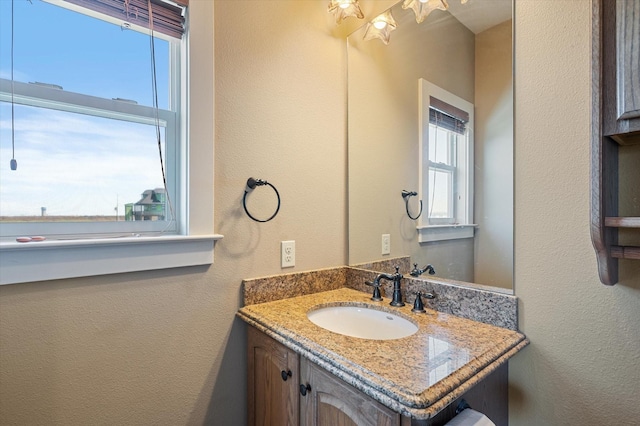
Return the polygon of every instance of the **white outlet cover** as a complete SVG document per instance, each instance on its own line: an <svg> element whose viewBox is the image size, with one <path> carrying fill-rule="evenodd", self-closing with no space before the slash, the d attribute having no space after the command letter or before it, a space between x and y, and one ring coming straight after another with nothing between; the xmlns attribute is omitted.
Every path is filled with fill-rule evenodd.
<svg viewBox="0 0 640 426"><path fill-rule="evenodd" d="M382 234L382 248L381 253L382 255L386 255L390 254L391 250L390 249L390 234Z"/></svg>
<svg viewBox="0 0 640 426"><path fill-rule="evenodd" d="M281 241L281 268L294 267L295 265L295 243L294 239L289 241Z"/></svg>

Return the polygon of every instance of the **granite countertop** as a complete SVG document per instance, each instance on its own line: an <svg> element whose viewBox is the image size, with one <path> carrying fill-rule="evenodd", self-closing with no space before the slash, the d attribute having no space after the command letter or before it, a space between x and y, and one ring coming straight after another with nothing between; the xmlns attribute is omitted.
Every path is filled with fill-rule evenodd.
<svg viewBox="0 0 640 426"><path fill-rule="evenodd" d="M324 368L393 410L418 419L430 418L496 369L528 344L527 338L519 332L427 309L426 313L413 313L409 304L399 308L390 306L388 297L382 302L372 302L368 293L346 288L245 306L237 312L240 318L301 355ZM337 334L313 324L307 317L307 312L321 305L349 305L353 304L366 305L402 316L420 327L412 336L391 340L369 340Z"/></svg>

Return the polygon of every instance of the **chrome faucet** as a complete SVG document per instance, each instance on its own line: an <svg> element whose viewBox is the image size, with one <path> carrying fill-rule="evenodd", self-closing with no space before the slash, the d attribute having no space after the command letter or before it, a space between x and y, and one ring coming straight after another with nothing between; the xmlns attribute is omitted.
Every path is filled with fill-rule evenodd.
<svg viewBox="0 0 640 426"><path fill-rule="evenodd" d="M396 307L404 306L405 304L402 299L401 286L401 282L403 275L399 273L399 268L397 265L394 270L396 270L394 274L381 273L376 276L372 282L367 284L379 289L381 279L393 281L393 293L392 300L390 303L391 306L398 306Z"/></svg>
<svg viewBox="0 0 640 426"><path fill-rule="evenodd" d="M412 271L410 271L410 275L416 277L420 276L423 272L428 272L429 275L433 275L435 274L435 270L431 264L426 265L426 266L421 269L418 269L417 264L418 263L414 263L414 267Z"/></svg>

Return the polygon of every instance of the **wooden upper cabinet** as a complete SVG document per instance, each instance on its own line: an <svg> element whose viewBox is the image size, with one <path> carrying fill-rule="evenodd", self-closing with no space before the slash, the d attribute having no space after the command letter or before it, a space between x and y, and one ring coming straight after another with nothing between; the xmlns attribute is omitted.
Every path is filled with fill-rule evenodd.
<svg viewBox="0 0 640 426"><path fill-rule="evenodd" d="M616 36L617 76L618 120L622 119L627 120L640 118L640 0L616 0Z"/></svg>
<svg viewBox="0 0 640 426"><path fill-rule="evenodd" d="M266 426L299 426L299 408L298 385L300 380L299 371L299 355L287 348L253 327L247 327L248 340L248 424Z"/></svg>
<svg viewBox="0 0 640 426"><path fill-rule="evenodd" d="M601 51L598 55L601 60L599 64L602 81L600 97L602 101L603 115L603 135L612 137L615 141L622 145L640 143L640 0L598 0L593 3L600 4L600 10L595 11L600 15L600 47Z"/></svg>
<svg viewBox="0 0 640 426"><path fill-rule="evenodd" d="M301 362L301 375L303 379L303 386L308 385L309 389L304 396L300 396L301 416L301 425L310 426L400 426L400 415L379 403L345 382L303 358Z"/></svg>
<svg viewBox="0 0 640 426"><path fill-rule="evenodd" d="M613 285L618 281L618 259L640 259L640 245L618 245L618 228L636 228L640 236L640 217L621 217L618 210L619 198L619 181L625 178L628 182L629 176L619 176L619 156L622 151L635 148L628 146L640 144L640 0L593 0L592 35L592 127L591 154L592 165L591 182L591 235L596 254L600 279L604 284Z"/></svg>

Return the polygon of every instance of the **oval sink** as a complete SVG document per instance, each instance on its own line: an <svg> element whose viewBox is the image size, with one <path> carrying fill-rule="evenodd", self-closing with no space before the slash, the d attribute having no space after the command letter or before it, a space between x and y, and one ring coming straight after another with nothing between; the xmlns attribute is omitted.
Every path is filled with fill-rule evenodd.
<svg viewBox="0 0 640 426"><path fill-rule="evenodd" d="M417 333L418 327L410 321L396 315L383 311L362 306L328 306L312 310L307 313L309 320L319 326L335 333L366 339L379 340L387 340L403 338Z"/></svg>

